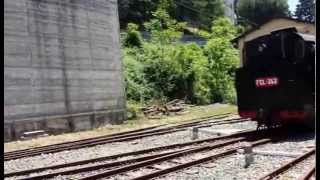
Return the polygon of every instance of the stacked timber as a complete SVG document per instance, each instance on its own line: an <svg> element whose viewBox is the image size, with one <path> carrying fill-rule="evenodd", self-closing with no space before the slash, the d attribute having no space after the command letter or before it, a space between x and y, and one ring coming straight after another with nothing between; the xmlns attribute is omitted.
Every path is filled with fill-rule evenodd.
<svg viewBox="0 0 320 180"><path fill-rule="evenodd" d="M141 109L145 116L149 117L150 118L159 118L159 116L164 115L178 114L183 111L188 107L193 106L191 105L186 104L184 100L174 99L176 100L173 100L164 104L147 106L148 107L144 107Z"/></svg>

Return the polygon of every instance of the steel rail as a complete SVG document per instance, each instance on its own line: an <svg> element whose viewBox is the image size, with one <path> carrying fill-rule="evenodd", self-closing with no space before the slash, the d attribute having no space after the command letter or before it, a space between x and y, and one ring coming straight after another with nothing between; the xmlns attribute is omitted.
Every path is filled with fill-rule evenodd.
<svg viewBox="0 0 320 180"><path fill-rule="evenodd" d="M115 166L118 166L122 164L132 163L143 162L141 161L151 160L157 158L159 158L170 155L171 154L176 154L181 152L185 152L195 150L197 149L197 147L194 147L190 148L181 150L177 150L172 152L163 153L155 155L146 156L146 157L135 158L128 160L121 161L109 163L106 163L98 165L94 165L87 167L80 168L72 170L60 172L37 176L29 177L22 180L31 180L36 179L34 180L42 179L51 178L55 176L62 175L66 175L80 173L97 170L110 167L115 168ZM238 138L223 142L225 143L221 143L221 146L229 145L235 143L236 143L242 140L245 140L245 138Z"/></svg>
<svg viewBox="0 0 320 180"><path fill-rule="evenodd" d="M211 123L205 123L193 126L191 127L199 128L212 127L210 126L216 125L231 124L238 123L246 121L249 121L246 119L241 119L237 120L229 121L217 123L209 122Z"/></svg>
<svg viewBox="0 0 320 180"><path fill-rule="evenodd" d="M179 150L171 152L157 154L153 155L143 156L145 157L134 158L112 162L95 165L88 166L64 171L51 173L47 174L29 177L20 179L21 180L28 180L26 179L38 180L52 178L56 176L63 175L67 175L81 173L85 172L92 171L104 168L115 168L121 165L130 163L139 162L151 159L160 157L171 154L183 151L184 150Z"/></svg>
<svg viewBox="0 0 320 180"><path fill-rule="evenodd" d="M144 156L139 158L133 158L126 160L118 161L107 163L96 165L99 168L106 168L116 166L120 166L118 165L134 162L138 162L144 160L151 159L157 157L161 157L161 156L177 152L179 151L173 151L175 152L160 153L160 154ZM38 177L44 178L48 178L53 177L56 175L65 175L78 173L83 171L84 172L88 170L95 170L90 168L94 166L85 166L87 167L78 168L65 171L47 174L43 175L35 176L32 178L40 178ZM37 170L33 169L24 171L14 172L6 174L3 176L6 177L21 176L33 173L41 172L49 170L53 170L54 169L46 168L38 168ZM92 163L96 162L100 162L98 161L93 161ZM61 169L59 168L53 168L56 169Z"/></svg>
<svg viewBox="0 0 320 180"><path fill-rule="evenodd" d="M10 155L4 156L4 161L11 160L26 157L38 155L46 153L50 153L59 152L65 150L77 149L85 147L89 147L97 145L110 143L115 142L121 142L146 137L157 135L159 135L176 132L178 131L182 131L186 130L187 126L182 126L184 127L173 128L169 127L169 128L155 130L142 132L138 132L133 134L120 135L120 136L105 138L107 139L97 139L86 142L75 143L75 144L71 143L67 146L68 145L53 147L51 147L47 149L39 149L31 151L22 152ZM237 119L235 120L226 120L226 122L222 121L214 122L210 122L210 124L206 125L200 125L197 127L206 127L214 125L217 125L229 123L236 123L244 121L245 120Z"/></svg>
<svg viewBox="0 0 320 180"><path fill-rule="evenodd" d="M102 157L86 160L79 161L51 166L20 171L4 174L4 177L8 177L12 176L23 175L41 171L57 169L73 166L81 165L90 163L94 162L103 161L114 159L127 156L144 154L153 152L161 150L165 150L184 147L192 145L195 145L203 143L213 142L219 140L237 137L244 136L248 136L260 133L261 134L265 134L269 131L267 130L266 130L258 132L255 130L247 130L249 131L244 131L228 135L221 136L212 138L208 138L200 140L186 142L184 143L179 143L163 146L162 146L146 149L124 153L122 153L114 155Z"/></svg>
<svg viewBox="0 0 320 180"><path fill-rule="evenodd" d="M272 179L277 176L278 176L285 171L286 171L296 164L302 161L310 156L315 153L315 149L313 149L304 154L283 165L282 166L267 174L260 178L258 179L261 180L268 180Z"/></svg>
<svg viewBox="0 0 320 180"><path fill-rule="evenodd" d="M196 153L210 150L234 143L234 139L230 141L219 143L215 143L217 144L203 146L189 150L187 150L180 152L153 159L140 162L125 166L111 170L102 172L103 173L96 174L81 178L78 180L91 180L109 177L113 175L114 175L137 169L157 163L169 160L175 158L179 157L192 153ZM238 140L235 142L239 142Z"/></svg>
<svg viewBox="0 0 320 180"><path fill-rule="evenodd" d="M210 116L209 118L203 118L200 120L194 122L182 124L165 128L164 128L157 130L149 130L155 128L168 125L168 124L153 126L145 128L129 131L113 134L101 136L85 139L67 142L55 144L44 146L33 148L21 150L14 151L4 153L4 157L21 153L26 152L40 150L52 148L69 146L73 144L89 142L94 141L101 139L111 139L115 138L126 137L130 135L136 135L149 132L155 132L164 130L168 130L179 127L191 125L198 123L200 123L204 121L211 120ZM224 118L229 116L216 117L215 115L216 118L214 119L219 119Z"/></svg>
<svg viewBox="0 0 320 180"><path fill-rule="evenodd" d="M51 147L55 147L63 145L70 145L70 143L80 142L84 141L93 140L101 138L107 138L121 135L134 133L152 129L157 128L162 126L171 125L167 123L168 124L157 125L144 128L137 129L128 131L111 134L90 138L73 141L66 142L53 144L49 145L31 148L19 150L12 151L6 152L5 151L4 156L21 152L32 151L30 150L41 149ZM225 116L231 114L232 113L224 113L226 114L222 114L210 116L202 118L193 119L186 121L181 121L184 122L193 121L192 123L202 122L210 119L211 118L218 117L219 119L219 116L227 117L229 116ZM191 124L189 123L184 123L187 124ZM177 125L177 127L179 126L181 125ZM197 121L194 120L199 120ZM180 124L183 125L185 124Z"/></svg>
<svg viewBox="0 0 320 180"><path fill-rule="evenodd" d="M133 130L122 132L111 134L107 134L107 135L90 138L78 140L65 142L61 143L52 144L44 146L28 148L29 149L24 149L12 151L6 152L5 151L4 156L6 156L17 153L29 151L51 147L55 147L64 145L72 143L84 141L97 139L98 138L104 138L116 136L132 133L143 131L160 127L165 125L155 125L157 126L152 126L144 128Z"/></svg>
<svg viewBox="0 0 320 180"><path fill-rule="evenodd" d="M315 165L314 165L303 175L301 175L303 176L298 179L300 180L307 180L311 179L312 176L315 172Z"/></svg>
<svg viewBox="0 0 320 180"><path fill-rule="evenodd" d="M104 144L110 143L127 141L132 140L138 139L151 136L160 135L177 132L179 131L183 131L183 129L179 129L175 130L172 130L154 133L152 133L141 135L134 136L116 139L115 139L104 141L99 140L95 142L91 142L79 145L75 147L74 146L70 146L59 148L55 149L57 148L42 151L38 151L29 153L28 152L16 155L13 155L8 157L4 157L4 159L5 161L17 159L27 157L33 156L50 153L54 153L63 151L67 150L84 148Z"/></svg>
<svg viewBox="0 0 320 180"><path fill-rule="evenodd" d="M193 166L210 161L211 161L214 159L215 159L229 155L236 153L239 148L241 148L242 147L237 147L229 150L227 150L223 152L209 156L192 161L185 163L179 164L179 165L168 168L161 170L156 171L151 173L130 179L131 180L144 180L153 178L165 175L166 174L179 170ZM256 146L270 142L271 142L271 139L261 139L263 140L259 140L252 143L251 142L252 146Z"/></svg>
<svg viewBox="0 0 320 180"><path fill-rule="evenodd" d="M169 160L175 158L180 157L187 154L194 153L211 150L222 146L219 143L214 145L205 146L195 149L187 151L185 151L169 155L162 157L133 164L133 165L126 166L112 170L103 172L98 174L93 175L78 179L81 180L92 180L109 177L113 175L119 174L134 170L148 166L152 165L153 164ZM232 152L236 152L239 147L237 148L232 149Z"/></svg>

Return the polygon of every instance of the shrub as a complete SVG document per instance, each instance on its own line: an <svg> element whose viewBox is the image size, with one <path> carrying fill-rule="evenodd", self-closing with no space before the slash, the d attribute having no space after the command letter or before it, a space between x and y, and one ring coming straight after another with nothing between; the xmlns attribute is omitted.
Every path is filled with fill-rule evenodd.
<svg viewBox="0 0 320 180"><path fill-rule="evenodd" d="M127 119L129 120L133 120L140 116L140 114L142 114L140 107L141 105L137 102L130 100L128 101L127 102Z"/></svg>
<svg viewBox="0 0 320 180"><path fill-rule="evenodd" d="M127 28L127 32L123 41L124 41L123 44L126 48L127 47L131 48L136 47L140 48L142 44L142 38L140 32L138 31L138 27L137 25L133 23L129 23Z"/></svg>
<svg viewBox="0 0 320 180"><path fill-rule="evenodd" d="M193 103L202 104L206 104L216 102L235 103L234 74L236 68L238 64L238 53L229 41L236 36L238 30L227 18L220 18L213 22L213 26L210 32L200 32L204 37L208 38L207 43L203 48L194 43L181 44L178 40L182 33L183 23L179 23L171 19L169 16L162 8L155 13L156 17L146 24L147 28L151 34L151 41L138 41L142 43L139 45L127 40L127 44L124 49L124 57L125 75L127 98L131 100L143 102L147 101L163 99L169 100L177 98L184 99ZM131 34L139 28L135 25L130 25ZM140 37L139 32L136 37Z"/></svg>

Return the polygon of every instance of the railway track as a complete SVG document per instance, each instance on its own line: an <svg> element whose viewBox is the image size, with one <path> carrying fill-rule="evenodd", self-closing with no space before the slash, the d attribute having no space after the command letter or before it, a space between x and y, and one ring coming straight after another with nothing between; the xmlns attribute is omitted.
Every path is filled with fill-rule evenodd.
<svg viewBox="0 0 320 180"><path fill-rule="evenodd" d="M311 180L315 179L315 165L313 166L303 175L298 179L300 180Z"/></svg>
<svg viewBox="0 0 320 180"><path fill-rule="evenodd" d="M186 130L191 127L207 127L215 125L237 123L249 120L247 119L236 118L225 120L218 120L228 117L229 113L200 119L195 121L177 125L172 125L168 127L162 127L166 125L156 126L135 130L103 136L81 140L50 145L40 147L21 150L16 151L8 152L4 154L4 159L5 161L44 154L47 153L54 153L66 150L78 149L86 147L90 147L103 144L128 141L152 136L160 135L182 131ZM217 120L212 122L206 122L211 120Z"/></svg>
<svg viewBox="0 0 320 180"><path fill-rule="evenodd" d="M102 177L106 177L132 171L132 170L141 168L162 162L166 162L171 159L182 157L187 154L204 153L220 148L224 148L231 145L231 146L240 142L247 141L251 142L255 145L266 143L272 140L260 140L274 133L269 130L263 131L246 131L229 135L182 143L152 148L110 156L64 164L23 171L4 174L4 178L12 177L25 176L21 179L43 179L52 178L58 176L63 176L86 173L93 171L101 170L102 172L91 176L83 177L83 179L97 179ZM186 164L181 163L175 167L165 170L156 171L156 174L163 174L163 172L171 172L180 167L187 167L191 165L200 163L216 157L221 157L225 155L231 154L236 152L238 148L229 148L226 152L219 155L213 155L209 157L196 160L194 163L190 162ZM125 157L127 159L120 159ZM155 175L147 175L149 176L154 176ZM31 175L36 174L38 175Z"/></svg>
<svg viewBox="0 0 320 180"><path fill-rule="evenodd" d="M309 151L300 156L285 164L271 172L265 175L258 180L267 180L276 179L280 177L281 177L281 175L295 166L299 163L305 160L311 156L315 154L315 149L313 149ZM314 167L306 173L302 178L302 179L306 180L310 179L310 178L314 172Z"/></svg>
<svg viewBox="0 0 320 180"><path fill-rule="evenodd" d="M212 161L218 158L224 157L235 153L237 152L237 150L241 148L241 146L233 148L229 149L228 149L222 152L207 156L198 159L183 163L178 163L178 165L174 165L174 166L158 170L154 171L150 173L145 174L137 177L131 178L131 180L142 180L149 179L162 176L175 171L180 170L193 166L201 164L207 162ZM271 142L271 139L261 139L263 140L259 140L251 142L252 147L253 146L257 146L263 144L267 144L265 143ZM86 180L92 179L93 178L89 176L82 179L83 180L85 179ZM98 176L100 179L101 174L94 176L93 177L97 177ZM104 175L106 174L102 173L102 177L104 177Z"/></svg>

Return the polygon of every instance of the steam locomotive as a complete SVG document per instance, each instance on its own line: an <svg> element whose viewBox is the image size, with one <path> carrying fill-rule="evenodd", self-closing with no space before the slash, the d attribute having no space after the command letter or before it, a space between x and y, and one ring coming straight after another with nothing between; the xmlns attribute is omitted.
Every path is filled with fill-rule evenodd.
<svg viewBox="0 0 320 180"><path fill-rule="evenodd" d="M251 118L258 123L258 128L263 126L270 127L280 124L297 123L301 123L314 126L315 112L315 36L297 32L296 28L288 28L274 31L269 34L258 37L244 44L243 62L243 66L236 70L236 86L238 110L239 115L244 118Z"/></svg>

